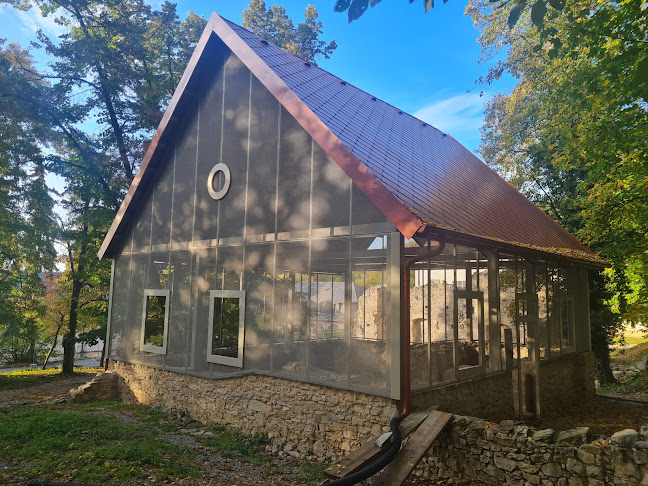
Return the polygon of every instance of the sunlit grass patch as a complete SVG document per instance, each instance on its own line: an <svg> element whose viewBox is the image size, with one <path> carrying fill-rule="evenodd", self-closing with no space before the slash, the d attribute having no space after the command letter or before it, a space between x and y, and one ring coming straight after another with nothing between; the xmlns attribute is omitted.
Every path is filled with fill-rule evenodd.
<svg viewBox="0 0 648 486"><path fill-rule="evenodd" d="M648 359L648 342L644 342L628 348L615 350L611 354L611 360L613 364L626 365L630 364L643 359Z"/></svg>
<svg viewBox="0 0 648 486"><path fill-rule="evenodd" d="M0 483L5 479L21 479L37 477L49 481L66 481L108 485L118 485L129 479L147 479L153 484L184 477L197 477L200 471L192 465L196 453L189 449L177 446L160 438L160 431L155 425L161 419L158 412L150 408L104 403L91 405L32 407L12 409L7 413L0 415L0 435L2 442L0 449L0 461L8 466L0 476ZM135 420L125 420L119 415L114 416L96 407L111 407L116 411L133 413Z"/></svg>
<svg viewBox="0 0 648 486"><path fill-rule="evenodd" d="M324 472L328 467L328 464L315 461L308 461L300 464L300 468L306 475L310 482L320 482L325 479Z"/></svg>
<svg viewBox="0 0 648 486"><path fill-rule="evenodd" d="M61 371L61 367L57 367L44 370L30 369L5 373L0 373L0 390L9 390L50 383L56 381L70 378L70 375L64 375ZM81 367L75 367L74 370L75 375L86 375L89 377L103 370L103 368Z"/></svg>

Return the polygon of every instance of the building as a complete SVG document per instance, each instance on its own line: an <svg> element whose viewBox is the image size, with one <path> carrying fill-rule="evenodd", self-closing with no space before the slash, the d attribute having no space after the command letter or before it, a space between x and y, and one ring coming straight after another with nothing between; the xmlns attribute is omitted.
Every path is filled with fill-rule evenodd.
<svg viewBox="0 0 648 486"><path fill-rule="evenodd" d="M375 410L395 411L409 392L405 382L411 369L412 406L434 404L454 412L499 418L538 413L580 398L594 390L588 307L587 269L604 265L598 257L448 135L213 14L99 254L113 261L108 341L111 364L141 401L189 408L196 418L220 420L252 432L263 431L325 451L345 450L388 421ZM412 264L410 322L404 327L405 261L441 246L441 254ZM312 427L308 417L330 412L332 417L359 417L349 434L320 420ZM407 349L411 352L410 367L403 363Z"/></svg>

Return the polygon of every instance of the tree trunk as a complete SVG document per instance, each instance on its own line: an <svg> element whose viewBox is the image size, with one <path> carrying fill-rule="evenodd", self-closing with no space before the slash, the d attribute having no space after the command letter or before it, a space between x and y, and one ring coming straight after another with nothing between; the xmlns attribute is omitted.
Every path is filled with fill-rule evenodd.
<svg viewBox="0 0 648 486"><path fill-rule="evenodd" d="M64 356L62 374L74 374L74 361L76 338L76 334L78 318L78 309L80 293L82 288L82 282L75 278L72 283L72 291L70 303L69 320L68 332L63 339Z"/></svg>
<svg viewBox="0 0 648 486"><path fill-rule="evenodd" d="M609 346L606 337L599 335L602 333L596 333L594 328L592 330L592 349L595 359L595 364L596 376L600 384L613 384L617 382L611 370L610 353Z"/></svg>
<svg viewBox="0 0 648 486"><path fill-rule="evenodd" d="M100 358L100 365L101 367L104 363L106 351L107 344L107 340L104 340L104 345L102 348L102 350Z"/></svg>
<svg viewBox="0 0 648 486"><path fill-rule="evenodd" d="M49 360L56 346L58 338L59 333L62 327L64 320L62 316L56 331L52 345L50 348L49 352L47 354L43 364L42 369L45 370Z"/></svg>

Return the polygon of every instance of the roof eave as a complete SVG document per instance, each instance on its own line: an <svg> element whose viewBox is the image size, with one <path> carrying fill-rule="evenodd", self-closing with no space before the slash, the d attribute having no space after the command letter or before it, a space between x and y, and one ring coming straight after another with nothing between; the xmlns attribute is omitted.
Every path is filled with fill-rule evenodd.
<svg viewBox="0 0 648 486"><path fill-rule="evenodd" d="M611 265L589 249L588 252L575 250L567 248L546 248L523 243L507 241L490 237L466 234L452 229L439 226L427 225L419 234L424 237L434 238L441 232L446 235L446 239L457 244L463 244L479 249L494 248L515 255L558 263L574 264L593 269L600 270Z"/></svg>

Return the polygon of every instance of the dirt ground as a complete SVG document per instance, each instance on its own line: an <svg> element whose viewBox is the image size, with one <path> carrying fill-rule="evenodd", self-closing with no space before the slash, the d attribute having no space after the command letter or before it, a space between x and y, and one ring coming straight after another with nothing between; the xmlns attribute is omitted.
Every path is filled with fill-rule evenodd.
<svg viewBox="0 0 648 486"><path fill-rule="evenodd" d="M82 374L44 384L9 390L0 390L0 404L5 405L14 405L32 403L36 403L42 401L50 401L65 398L69 396L69 390L74 389L92 379L93 375Z"/></svg>

